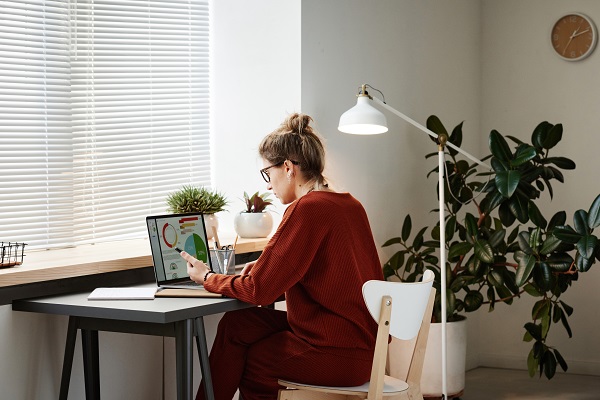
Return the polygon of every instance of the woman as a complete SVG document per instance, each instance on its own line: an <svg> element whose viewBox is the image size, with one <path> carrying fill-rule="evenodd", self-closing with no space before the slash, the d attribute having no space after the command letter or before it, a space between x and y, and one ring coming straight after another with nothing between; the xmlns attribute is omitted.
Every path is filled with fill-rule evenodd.
<svg viewBox="0 0 600 400"><path fill-rule="evenodd" d="M264 138L259 146L264 168L260 171L267 184L281 202L289 205L276 232L257 261L246 264L240 276L213 274L204 263L183 252L182 257L188 261L188 273L192 279L204 285L206 289L253 304L269 305L285 294L287 312L261 307L247 309L226 313L220 322L210 357L211 372L216 399L230 400L238 387L244 400L276 399L279 388L278 378L318 385L360 385L369 380L377 328L362 299L361 288L364 281L383 278L378 256L365 211L361 204L348 193L337 193L329 188L323 176L325 153L321 140L309 125L312 120L308 115L293 114L276 130ZM202 384L196 399L204 399Z"/></svg>

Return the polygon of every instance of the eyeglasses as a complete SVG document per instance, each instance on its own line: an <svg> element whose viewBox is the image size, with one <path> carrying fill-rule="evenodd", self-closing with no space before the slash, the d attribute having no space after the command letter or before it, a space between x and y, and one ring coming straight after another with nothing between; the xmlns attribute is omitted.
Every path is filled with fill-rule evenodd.
<svg viewBox="0 0 600 400"><path fill-rule="evenodd" d="M284 164L285 160L278 163L269 166L260 170L260 172L265 182L270 183L270 175L268 171L271 168L280 166ZM299 165L299 162L291 160L288 160L294 165Z"/></svg>

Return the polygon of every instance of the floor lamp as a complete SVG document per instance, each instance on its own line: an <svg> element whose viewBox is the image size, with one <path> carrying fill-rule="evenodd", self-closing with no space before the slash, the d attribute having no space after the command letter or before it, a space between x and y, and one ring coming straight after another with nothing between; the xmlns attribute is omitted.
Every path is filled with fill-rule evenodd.
<svg viewBox="0 0 600 400"><path fill-rule="evenodd" d="M386 104L386 103L368 94L367 87L379 91L366 84L361 86L357 98L357 104L341 116L338 129L343 133L368 135L388 132L386 116L371 105L372 101L408 122L433 138L438 145L438 176L440 239L440 266L441 278L440 282L441 292L441 309L445 311L447 307L446 286L446 264L444 198L444 174L445 170L444 149L447 145L462 154L474 162L491 170L490 166L474 157L448 141L447 135L437 135L422 125ZM442 399L447 399L447 378L446 321L447 317L445 312L441 312L442 319L441 323L442 343Z"/></svg>

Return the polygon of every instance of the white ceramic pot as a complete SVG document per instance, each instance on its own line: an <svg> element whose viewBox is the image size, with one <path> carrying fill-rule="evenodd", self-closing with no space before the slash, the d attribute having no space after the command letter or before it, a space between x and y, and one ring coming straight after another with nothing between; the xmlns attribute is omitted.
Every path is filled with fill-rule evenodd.
<svg viewBox="0 0 600 400"><path fill-rule="evenodd" d="M466 353L467 339L467 324L466 319L454 322L447 322L446 327L447 353L447 378L446 385L449 399L459 397L464 392L465 384ZM431 323L421 380L421 391L424 398L441 398L442 392L441 341L441 323ZM415 341L401 341L393 339L389 347L390 375L402 379L406 379L409 362L408 355L412 353Z"/></svg>
<svg viewBox="0 0 600 400"><path fill-rule="evenodd" d="M214 236L213 233L213 226L218 232L219 225L217 216L214 214L204 214L203 216L208 240L212 240Z"/></svg>
<svg viewBox="0 0 600 400"><path fill-rule="evenodd" d="M242 212L236 215L234 219L234 229L239 236L243 238L262 238L266 237L271 233L273 226L273 218L270 212L266 211L261 213L250 213Z"/></svg>

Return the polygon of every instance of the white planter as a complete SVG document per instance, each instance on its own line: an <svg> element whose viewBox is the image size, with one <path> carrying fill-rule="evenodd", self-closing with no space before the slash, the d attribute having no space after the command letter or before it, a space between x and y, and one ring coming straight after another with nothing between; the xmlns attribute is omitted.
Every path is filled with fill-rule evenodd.
<svg viewBox="0 0 600 400"><path fill-rule="evenodd" d="M242 212L236 215L234 219L234 229L239 236L243 238L262 238L266 237L271 233L273 226L273 219L271 214L267 211L260 213L250 213Z"/></svg>
<svg viewBox="0 0 600 400"><path fill-rule="evenodd" d="M447 357L447 392L449 399L461 396L465 387L466 352L467 338L467 326L466 319L460 321L446 323ZM441 323L432 323L430 328L421 381L421 392L425 398L440 398L442 394L441 342ZM410 362L408 358L414 346L414 340L409 342L393 339L389 347L390 375L402 379L406 379L408 366Z"/></svg>
<svg viewBox="0 0 600 400"><path fill-rule="evenodd" d="M204 214L203 216L208 240L212 240L214 236L213 231L213 227L218 231L219 225L217 216L214 214Z"/></svg>

